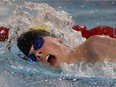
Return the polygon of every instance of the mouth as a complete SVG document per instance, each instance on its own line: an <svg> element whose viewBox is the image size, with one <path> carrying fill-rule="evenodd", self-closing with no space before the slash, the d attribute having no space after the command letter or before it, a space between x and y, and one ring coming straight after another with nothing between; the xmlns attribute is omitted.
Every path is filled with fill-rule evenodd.
<svg viewBox="0 0 116 87"><path fill-rule="evenodd" d="M55 65L56 63L57 58L56 57L55 55L48 54L46 57L46 61L51 65Z"/></svg>

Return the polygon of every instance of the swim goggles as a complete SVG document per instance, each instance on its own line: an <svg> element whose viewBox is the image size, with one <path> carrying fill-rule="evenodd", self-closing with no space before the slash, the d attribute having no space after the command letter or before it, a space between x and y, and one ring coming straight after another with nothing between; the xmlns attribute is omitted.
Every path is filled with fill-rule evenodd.
<svg viewBox="0 0 116 87"><path fill-rule="evenodd" d="M34 50L40 49L44 43L44 38L42 36L34 40L33 44ZM36 62L37 60L37 59L33 53L32 54L28 56L28 60L32 62Z"/></svg>

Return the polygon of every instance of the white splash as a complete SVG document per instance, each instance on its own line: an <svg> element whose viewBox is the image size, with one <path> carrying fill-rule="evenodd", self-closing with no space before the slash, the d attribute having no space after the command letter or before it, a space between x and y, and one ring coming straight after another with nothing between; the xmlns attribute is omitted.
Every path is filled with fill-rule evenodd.
<svg viewBox="0 0 116 87"><path fill-rule="evenodd" d="M40 3L24 2L21 6L17 6L17 4L12 2L14 1L12 0L11 0L10 4L11 8L13 6L12 16L8 16L10 17L4 22L0 23L0 25L4 25L10 28L10 33L8 42L2 43L0 43L0 54L1 54L5 53L7 48L9 47L13 47L13 44L16 44L17 37L26 30L27 30L31 27L33 22L40 22L48 26L52 33L56 34L58 37L64 41L64 44L69 45L67 46L73 47L77 46L85 41L85 38L82 38L81 33L73 30L72 31L72 27L75 23L73 19L72 18L71 14L68 13L64 11L57 11L53 8L47 4L43 3L38 4ZM61 74L69 76L72 75L70 76L88 77L103 77L116 78L116 71L114 68L116 65L116 63L113 63L106 61L105 60L103 64L97 63L94 66L90 64L85 65L82 61L80 64L68 64L70 65L65 64L62 66L62 70L63 70ZM6 75L10 76L7 74L2 73L1 75L0 73L0 87L9 87L5 82L10 82L12 83L10 87L17 87L16 86L18 81L20 77L19 78L14 78L11 76L8 80ZM11 78L13 78L16 84L10 81ZM11 65L12 68L17 68L18 70L17 66L15 66ZM22 83L20 82L18 86L21 87ZM27 66L22 66L19 68L23 68ZM14 47L12 52L16 49ZM34 12L35 12L34 16L32 13ZM4 0L7 2L8 2L8 0ZM24 10L24 9L28 9L29 10ZM4 12L6 11L8 10L4 10ZM14 51L13 56L15 53ZM16 9L13 8L17 7L16 8ZM28 11L33 11L31 12ZM32 86L27 86L30 87ZM16 81L15 80L16 79Z"/></svg>
<svg viewBox="0 0 116 87"><path fill-rule="evenodd" d="M78 63L74 64L75 63L71 64L63 64L62 67L63 71L62 74L64 74L68 76L73 76L71 75L76 76L81 77L79 76L84 77L99 77L114 78L115 80L116 76L116 62L110 62L107 60L106 60L102 63L97 62L97 63L93 65L94 64L86 64L83 62L76 64Z"/></svg>

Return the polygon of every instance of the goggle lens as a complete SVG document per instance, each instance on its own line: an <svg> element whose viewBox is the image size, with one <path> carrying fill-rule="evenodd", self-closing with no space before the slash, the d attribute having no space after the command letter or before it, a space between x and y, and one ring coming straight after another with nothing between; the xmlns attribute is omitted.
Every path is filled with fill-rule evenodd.
<svg viewBox="0 0 116 87"><path fill-rule="evenodd" d="M33 42L34 49L36 50L42 47L42 46L44 42L44 38L42 37L38 38Z"/></svg>
<svg viewBox="0 0 116 87"><path fill-rule="evenodd" d="M40 49L44 43L44 39L45 38L42 37L38 38L33 42L34 50ZM37 60L34 54L32 54L28 56L28 60L32 62L36 62Z"/></svg>

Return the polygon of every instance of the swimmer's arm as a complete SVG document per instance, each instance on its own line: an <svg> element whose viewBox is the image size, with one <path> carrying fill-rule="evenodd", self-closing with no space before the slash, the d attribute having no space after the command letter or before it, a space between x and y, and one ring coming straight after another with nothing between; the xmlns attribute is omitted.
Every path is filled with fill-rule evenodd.
<svg viewBox="0 0 116 87"><path fill-rule="evenodd" d="M92 36L91 38L87 39L85 43L84 42L84 46L87 56L86 55L88 62L94 63L100 61L101 62L102 61L103 63L104 59L107 59L111 61L116 61L116 39L111 38L107 37L103 37L99 36L95 35L97 36Z"/></svg>

